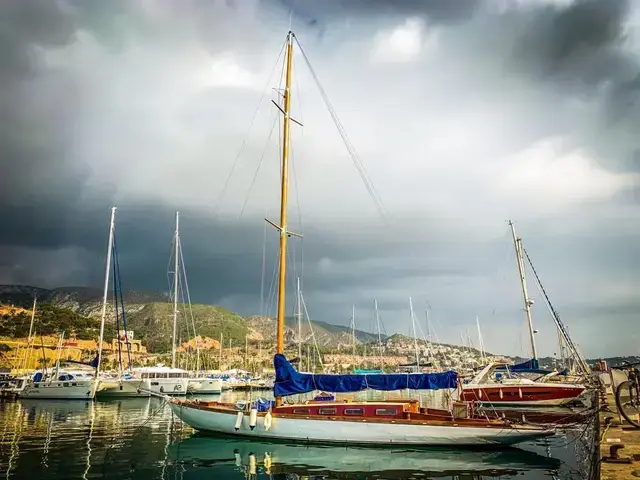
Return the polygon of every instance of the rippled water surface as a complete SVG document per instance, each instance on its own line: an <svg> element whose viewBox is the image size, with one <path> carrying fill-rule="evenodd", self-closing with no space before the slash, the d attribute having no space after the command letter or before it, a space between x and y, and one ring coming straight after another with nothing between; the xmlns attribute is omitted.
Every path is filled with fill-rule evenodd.
<svg viewBox="0 0 640 480"><path fill-rule="evenodd" d="M146 479L314 479L419 479L438 478L455 480L488 479L588 479L589 463L586 452L591 443L584 430L516 448L496 451L475 451L448 449L433 449L329 447L246 441L238 438L201 436L175 418L162 399L125 399L107 402L24 400L0 403L0 475L9 479L78 479L83 478Z"/></svg>

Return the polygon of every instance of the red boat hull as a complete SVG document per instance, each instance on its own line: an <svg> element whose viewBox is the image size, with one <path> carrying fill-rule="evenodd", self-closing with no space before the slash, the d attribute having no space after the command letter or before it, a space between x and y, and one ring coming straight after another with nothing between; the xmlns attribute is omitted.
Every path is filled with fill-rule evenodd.
<svg viewBox="0 0 640 480"><path fill-rule="evenodd" d="M494 404L555 406L562 405L576 399L584 391L584 387L577 385L568 385L529 384L525 385L470 385L463 387L461 399L465 401L471 401Z"/></svg>

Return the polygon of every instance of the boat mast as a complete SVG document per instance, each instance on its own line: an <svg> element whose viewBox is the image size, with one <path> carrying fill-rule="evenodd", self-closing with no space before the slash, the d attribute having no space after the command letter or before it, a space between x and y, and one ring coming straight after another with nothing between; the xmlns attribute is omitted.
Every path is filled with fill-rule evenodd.
<svg viewBox="0 0 640 480"><path fill-rule="evenodd" d="M484 365L485 361L486 363L485 357L485 353L484 348L481 331L479 320L479 316L476 316L476 321L478 333L478 345L481 355L481 359Z"/></svg>
<svg viewBox="0 0 640 480"><path fill-rule="evenodd" d="M222 360L223 342L223 334L221 331L220 335L220 339L219 358L219 365L218 369L222 371Z"/></svg>
<svg viewBox="0 0 640 480"><path fill-rule="evenodd" d="M528 295L526 280L525 267L522 249L522 240L516 236L515 228L513 222L509 221L511 229L516 253L516 257L520 279L526 316L529 330L532 354L532 359L537 359L537 352L532 321L531 310L531 306L533 302Z"/></svg>
<svg viewBox="0 0 640 480"><path fill-rule="evenodd" d="M172 355L171 368L175 368L176 362L176 340L177 326L178 304L178 295L179 273L179 213L177 210L175 218L174 257L175 255L174 266L174 293L173 320L172 349Z"/></svg>
<svg viewBox="0 0 640 480"><path fill-rule="evenodd" d="M281 166L281 193L280 216L280 225L277 227L280 233L279 252L279 270L278 289L276 350L277 354L284 354L284 338L286 297L285 299L286 280L287 237L290 233L287 229L288 169L290 134L290 118L293 38L294 33L289 30L286 41L286 67L283 109L284 118L283 123L282 153ZM276 406L282 405L282 397L276 397Z"/></svg>
<svg viewBox="0 0 640 480"><path fill-rule="evenodd" d="M413 335L415 352L416 360L416 371L419 371L419 357L417 341L416 332L415 319L413 309L412 299L410 296L409 298L410 314L411 318Z"/></svg>
<svg viewBox="0 0 640 480"><path fill-rule="evenodd" d="M23 370L28 368L28 363L30 355L32 345L32 335L33 327L35 316L37 300L37 296L38 295L34 294L34 298L31 317L30 322L29 334L27 344L27 348L25 352L23 365L22 366Z"/></svg>
<svg viewBox="0 0 640 480"><path fill-rule="evenodd" d="M352 349L354 358L354 362L355 362L356 350L356 344L355 323L355 307L356 306L352 305L351 329L352 331Z"/></svg>
<svg viewBox="0 0 640 480"><path fill-rule="evenodd" d="M297 305L298 327L298 351L299 365L299 369L302 370L302 341L301 326L302 320L301 300L300 283L300 279L298 276L297 281Z"/></svg>
<svg viewBox="0 0 640 480"><path fill-rule="evenodd" d="M381 338L380 323L378 308L377 299L374 298L374 311L376 323L378 338L378 343L380 358L381 371L385 370L384 369L384 363Z"/></svg>
<svg viewBox="0 0 640 480"><path fill-rule="evenodd" d="M102 357L102 350L104 335L104 331L106 314L110 269L115 227L115 215L117 207L112 207L111 212L109 231L107 251L103 297L103 301L101 315L101 322L98 349L98 362L96 368L96 379L98 378Z"/></svg>

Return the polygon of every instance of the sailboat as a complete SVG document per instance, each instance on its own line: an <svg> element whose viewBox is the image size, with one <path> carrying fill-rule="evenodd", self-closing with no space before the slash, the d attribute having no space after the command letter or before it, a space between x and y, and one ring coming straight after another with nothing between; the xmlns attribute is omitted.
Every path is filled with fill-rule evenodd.
<svg viewBox="0 0 640 480"><path fill-rule="evenodd" d="M530 337L532 359L516 365L510 365L498 363L491 363L487 365L468 383L463 386L459 399L497 406L561 406L577 401L586 389L584 385L546 381L553 372L540 369L537 357L537 351L531 313L531 308L533 301L528 295L522 241L516 234L513 222L509 222L514 244L526 318ZM542 375L538 380L523 377L524 373Z"/></svg>
<svg viewBox="0 0 640 480"><path fill-rule="evenodd" d="M91 373L80 370L74 370L64 369L60 367L60 361L61 353L64 341L64 332L63 332L58 343L56 365L50 373L45 369L36 371L30 381L27 382L24 388L19 394L20 398L57 399L73 400L80 399L88 400L94 397L98 383L95 376Z"/></svg>
<svg viewBox="0 0 640 480"><path fill-rule="evenodd" d="M167 397L172 410L181 420L199 431L266 439L293 440L299 442L396 445L454 445L458 446L509 445L554 434L552 430L526 425L515 426L500 420L482 420L467 418L455 418L449 411L437 411L420 407L418 400L355 402L332 400L314 400L301 403L284 403L283 397L317 391L341 393L370 389L386 391L405 389L420 390L455 389L458 385L457 373L453 372L422 374L337 375L299 373L284 357L285 303L287 240L290 235L297 235L287 229L287 205L289 161L292 60L294 41L300 45L292 31L287 34L285 59L286 71L282 106L275 104L284 116L282 146L280 220L279 226L269 221L280 233L276 352L274 358L276 377L274 386L275 402L257 400L252 402L233 403L192 401Z"/></svg>
<svg viewBox="0 0 640 480"><path fill-rule="evenodd" d="M134 374L140 376L141 378L149 381L149 391L156 394L173 395L186 395L189 382L189 372L183 369L176 367L176 346L177 330L178 302L180 274L180 245L179 222L179 212L176 212L175 219L174 248L174 272L173 293L173 318L172 351L171 368L161 364L154 366L140 367L133 369Z"/></svg>
<svg viewBox="0 0 640 480"><path fill-rule="evenodd" d="M103 295L101 322L104 324L106 317L111 262L113 262L113 289L115 305L116 329L118 337L117 341L118 355L118 371L116 375L99 374L99 384L95 394L98 399L127 397L142 397L149 396L148 390L149 386L148 381L132 374L131 372L132 362L129 335L126 322L126 314L120 276L118 254L115 233L115 221L116 207L112 207L111 216L107 258ZM125 343L128 363L125 371L122 355L122 342ZM121 321L123 330L119 330Z"/></svg>

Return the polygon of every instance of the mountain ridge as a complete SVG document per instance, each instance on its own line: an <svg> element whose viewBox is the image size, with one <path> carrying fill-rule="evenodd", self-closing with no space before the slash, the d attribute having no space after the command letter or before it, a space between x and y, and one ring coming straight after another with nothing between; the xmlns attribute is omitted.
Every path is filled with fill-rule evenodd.
<svg viewBox="0 0 640 480"><path fill-rule="evenodd" d="M193 304L188 307L180 303L179 309L181 318L178 325L177 340L184 340L193 336L194 326L196 334L218 340L222 334L224 346L244 344L244 340L273 343L275 338L275 318L252 316L242 317L218 305ZM150 351L167 351L172 334L172 315L173 307L167 294L141 292L136 290L128 290L124 293L127 328L134 331L137 339L142 339ZM0 284L0 303L28 309L32 308L34 294L38 299L38 304L49 304L72 311L84 317L99 319L102 311L102 290L92 287L66 286L50 289L25 285L12 285ZM300 326L301 342L314 340L320 347L339 348L352 344L352 333L350 327L331 324L327 322L303 319ZM290 344L299 342L297 318L286 317L285 341ZM368 343L378 339L378 335L355 329L356 344ZM113 325L116 321L113 307L107 310L107 322ZM109 303L113 302L111 293Z"/></svg>

